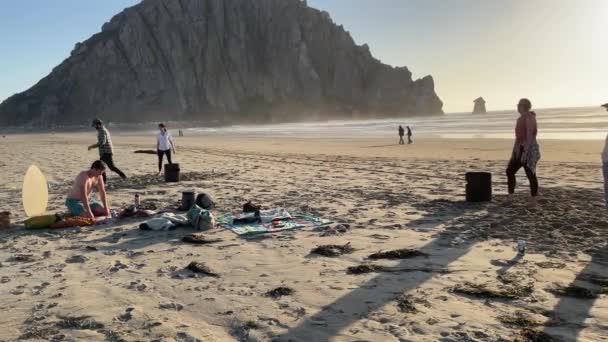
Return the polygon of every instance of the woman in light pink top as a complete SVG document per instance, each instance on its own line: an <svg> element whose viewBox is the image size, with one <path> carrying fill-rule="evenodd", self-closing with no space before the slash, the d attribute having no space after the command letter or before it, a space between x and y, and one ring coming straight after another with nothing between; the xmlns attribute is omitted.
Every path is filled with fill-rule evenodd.
<svg viewBox="0 0 608 342"><path fill-rule="evenodd" d="M536 174L536 166L540 158L540 149L536 138L538 131L536 117L536 113L530 110L532 106L530 100L524 98L519 101L518 106L518 112L521 114L517 121L515 129L515 142L509 164L506 171L508 182L508 187L509 199L511 199L515 189L516 183L516 174L519 169L523 167L527 177L529 179L532 198L532 204L535 204L539 186Z"/></svg>

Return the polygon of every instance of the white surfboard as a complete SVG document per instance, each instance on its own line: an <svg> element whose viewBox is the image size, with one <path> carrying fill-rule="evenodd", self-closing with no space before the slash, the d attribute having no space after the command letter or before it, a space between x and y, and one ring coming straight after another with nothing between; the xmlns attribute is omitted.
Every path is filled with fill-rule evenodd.
<svg viewBox="0 0 608 342"><path fill-rule="evenodd" d="M46 211L48 203L48 185L45 177L38 167L32 164L28 169L24 177L22 192L22 201L24 210L27 216L30 217L44 214Z"/></svg>

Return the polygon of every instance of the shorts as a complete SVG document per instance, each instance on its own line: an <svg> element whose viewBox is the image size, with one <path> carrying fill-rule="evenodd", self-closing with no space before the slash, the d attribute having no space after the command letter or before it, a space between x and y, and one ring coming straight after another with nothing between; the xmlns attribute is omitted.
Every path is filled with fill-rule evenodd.
<svg viewBox="0 0 608 342"><path fill-rule="evenodd" d="M68 209L68 212L73 215L78 216L85 214L85 208L83 202L79 200L75 199L68 198L65 203ZM89 204L91 208L92 209L97 208L101 208L103 207L100 203L95 200L89 200Z"/></svg>

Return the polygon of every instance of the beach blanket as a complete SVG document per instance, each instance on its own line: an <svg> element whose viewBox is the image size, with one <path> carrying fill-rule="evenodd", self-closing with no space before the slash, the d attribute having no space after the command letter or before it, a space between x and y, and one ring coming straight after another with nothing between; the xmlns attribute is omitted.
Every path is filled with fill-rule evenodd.
<svg viewBox="0 0 608 342"><path fill-rule="evenodd" d="M332 221L308 215L299 215L293 214L287 219L284 218L264 223L251 223L235 224L234 221L253 214L250 213L238 214L229 214L220 215L216 218L218 225L230 230L236 234L241 236L250 235L272 233L296 229L311 228L328 225L332 223Z"/></svg>

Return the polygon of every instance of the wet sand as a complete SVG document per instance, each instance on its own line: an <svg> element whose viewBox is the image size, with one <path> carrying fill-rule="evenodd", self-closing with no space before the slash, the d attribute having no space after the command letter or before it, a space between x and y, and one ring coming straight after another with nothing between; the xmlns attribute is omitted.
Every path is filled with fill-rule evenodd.
<svg viewBox="0 0 608 342"><path fill-rule="evenodd" d="M602 141L540 141L543 156L538 171L542 197L537 208L527 208L528 190L523 170L514 204L505 205L506 182L504 171L512 142L504 140L458 140L416 139L414 145L399 146L396 139L301 139L246 137L177 137L178 151L174 161L180 162L185 181L169 185L156 175L156 155L133 154L134 150L154 148L154 136L122 132L113 134L116 165L131 177L126 182L111 173L109 195L113 208L131 204L137 192L147 204L161 209L175 209L183 190L194 189L210 193L218 202L215 214L237 210L249 199L269 208L283 206L292 211L309 211L337 222L325 230L300 230L245 239L219 228L204 235L221 241L202 246L183 243L180 238L194 231L183 228L168 232L148 232L137 229L141 220L131 219L101 226L54 230L27 231L17 227L0 232L0 307L5 314L0 319L0 340L35 338L51 340L270 341L528 341L544 332L567 341L602 341L608 334L608 270L608 213L603 206L603 186L599 159ZM11 210L14 223L25 218L20 205L19 182L30 163L38 165L50 180L50 212L63 211L64 196L73 177L97 158L97 151L86 152L86 146L96 141L93 133L12 135L0 140L0 188L0 211ZM493 172L495 201L484 204L464 203L464 172L480 170ZM407 248L427 254L398 260L370 260L371 253ZM331 258L309 253L317 246L349 243L355 251ZM204 262L218 277L194 273L186 267L193 261ZM349 267L374 264L369 274L347 274ZM516 257L516 239L526 239L528 251L524 257Z"/></svg>

